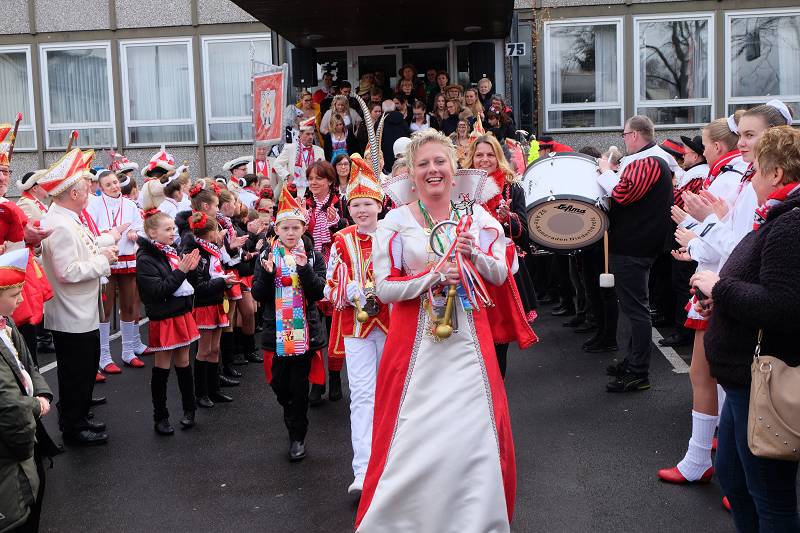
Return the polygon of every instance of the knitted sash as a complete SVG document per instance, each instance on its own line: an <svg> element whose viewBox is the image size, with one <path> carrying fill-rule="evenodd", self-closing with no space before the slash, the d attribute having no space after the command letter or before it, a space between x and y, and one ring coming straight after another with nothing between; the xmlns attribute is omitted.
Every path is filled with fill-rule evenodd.
<svg viewBox="0 0 800 533"><path fill-rule="evenodd" d="M306 303L297 272L297 266L294 258L277 240L273 247L273 255L275 266L275 288L276 356L284 356L299 355L308 351L308 327L306 315Z"/></svg>

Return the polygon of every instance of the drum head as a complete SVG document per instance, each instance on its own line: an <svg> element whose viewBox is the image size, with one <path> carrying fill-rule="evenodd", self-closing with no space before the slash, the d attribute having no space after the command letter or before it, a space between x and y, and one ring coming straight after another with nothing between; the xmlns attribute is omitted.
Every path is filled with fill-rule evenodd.
<svg viewBox="0 0 800 533"><path fill-rule="evenodd" d="M539 246L556 251L567 251L585 247L594 243L601 239L608 228L608 219L606 213L601 207L589 202L584 198L578 198L567 195L556 195L545 199L528 207L528 225L530 238Z"/></svg>

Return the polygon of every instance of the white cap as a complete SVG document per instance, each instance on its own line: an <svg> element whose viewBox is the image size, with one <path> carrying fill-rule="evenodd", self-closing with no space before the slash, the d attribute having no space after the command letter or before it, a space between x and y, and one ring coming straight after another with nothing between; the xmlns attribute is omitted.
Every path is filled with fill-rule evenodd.
<svg viewBox="0 0 800 533"><path fill-rule="evenodd" d="M395 157L399 157L404 156L407 148L411 141L411 139L407 137L400 137L394 142L393 147L393 152Z"/></svg>

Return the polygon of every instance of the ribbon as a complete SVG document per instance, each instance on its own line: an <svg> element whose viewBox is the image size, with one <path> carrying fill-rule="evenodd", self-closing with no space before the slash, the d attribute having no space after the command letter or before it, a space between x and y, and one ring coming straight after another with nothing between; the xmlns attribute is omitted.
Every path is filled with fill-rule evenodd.
<svg viewBox="0 0 800 533"><path fill-rule="evenodd" d="M345 308L347 299L347 287L348 273L347 266L337 256L337 263L333 275L333 279L336 280L337 284L331 295L331 302L337 310L341 311Z"/></svg>
<svg viewBox="0 0 800 533"><path fill-rule="evenodd" d="M473 308L480 308L481 301L485 307L493 305L488 291L482 278L469 258L464 256L459 252L455 252L457 240L454 240L446 252L433 269L437 272L442 272L444 265L453 254L455 254L455 261L459 273L460 283L464 290L466 298ZM468 232L472 224L472 215L465 215L460 218L456 228L456 235L464 232Z"/></svg>

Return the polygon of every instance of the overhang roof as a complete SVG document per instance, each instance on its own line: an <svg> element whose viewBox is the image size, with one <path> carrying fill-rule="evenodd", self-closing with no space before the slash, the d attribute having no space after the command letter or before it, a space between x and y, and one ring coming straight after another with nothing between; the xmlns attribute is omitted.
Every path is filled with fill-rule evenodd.
<svg viewBox="0 0 800 533"><path fill-rule="evenodd" d="M233 0L236 4L296 46L307 47L355 46L364 45L469 40L506 37L509 32L514 4L513 0L461 0L451 4L421 0L368 1L358 0L303 0L296 2L281 0Z"/></svg>

